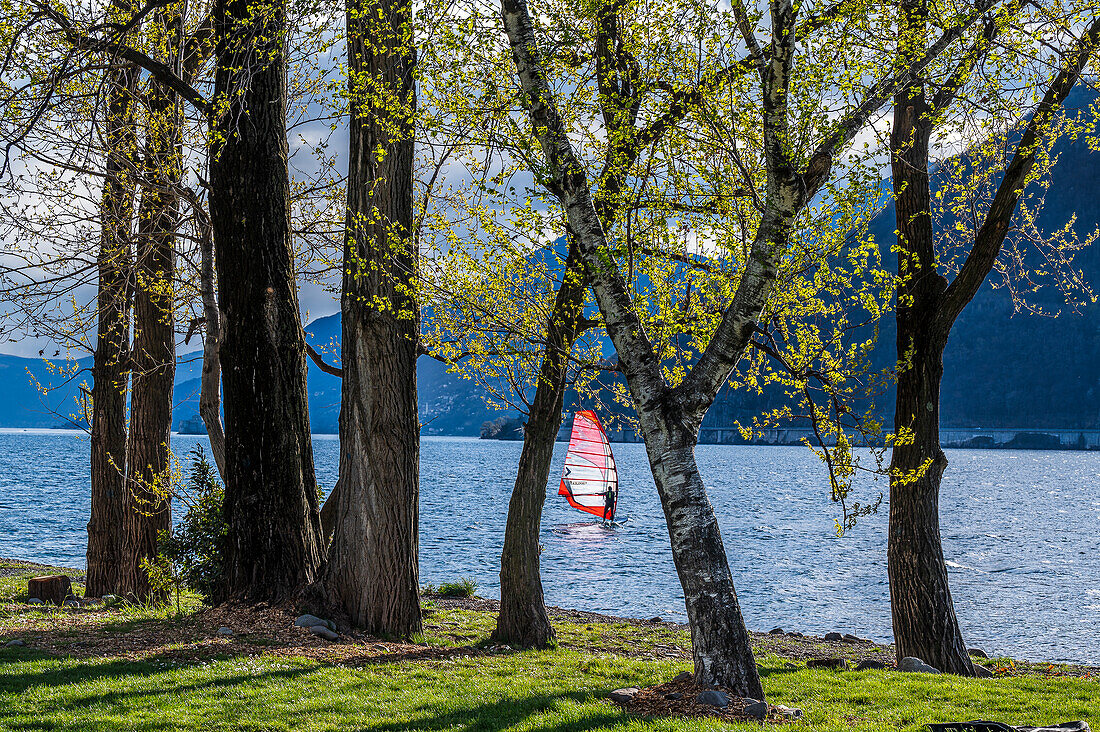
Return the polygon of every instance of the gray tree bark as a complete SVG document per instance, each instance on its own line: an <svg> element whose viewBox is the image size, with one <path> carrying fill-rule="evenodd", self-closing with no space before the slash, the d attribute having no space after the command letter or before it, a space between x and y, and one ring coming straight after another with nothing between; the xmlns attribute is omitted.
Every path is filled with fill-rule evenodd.
<svg viewBox="0 0 1100 732"><path fill-rule="evenodd" d="M284 601L316 578L322 559L318 502L307 406L305 338L300 320L290 224L286 125L286 0L270 0L258 6L248 0L216 0L214 10L216 47L215 98L221 106L214 118L210 168L210 204L218 279L219 306L224 316L224 339L221 345L226 448L225 513L229 531L226 565L226 598L241 601Z"/></svg>
<svg viewBox="0 0 1100 732"><path fill-rule="evenodd" d="M104 126L106 149L104 185L100 213L101 238L97 261L99 276L97 295L97 343L94 351L90 447L91 506L88 530L86 595L97 596L117 592L123 561L122 537L127 504L126 471L126 414L130 329L130 277L137 156L136 147L135 96L139 68L117 59L105 73L106 104ZM126 0L118 0L109 7L112 15L128 14L130 7Z"/></svg>
<svg viewBox="0 0 1100 732"><path fill-rule="evenodd" d="M319 589L323 601L336 607L353 624L377 635L408 637L422 630L418 577L419 426L416 383L420 308L416 297L418 258L413 238L413 131L415 51L412 40L412 4L407 0L347 0L347 27L351 116L342 299L342 376L340 473L335 495L332 542Z"/></svg>
<svg viewBox="0 0 1100 732"><path fill-rule="evenodd" d="M146 148L136 242L134 276L134 340L131 352L131 402L127 455L127 481L129 505L123 530L124 564L118 593L141 600L157 600L142 561L155 559L159 533L171 529L171 506L170 501L171 457L170 450L175 362L175 336L174 297L176 232L178 227L181 144L181 110L176 94L155 79L150 81L146 93ZM164 37L173 37L181 20L178 13L156 12L152 21L162 26Z"/></svg>

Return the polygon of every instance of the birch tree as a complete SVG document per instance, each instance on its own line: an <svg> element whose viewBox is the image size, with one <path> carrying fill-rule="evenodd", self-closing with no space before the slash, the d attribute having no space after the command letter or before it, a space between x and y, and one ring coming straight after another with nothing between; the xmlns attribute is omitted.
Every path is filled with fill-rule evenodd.
<svg viewBox="0 0 1100 732"><path fill-rule="evenodd" d="M544 59L525 1L503 0L502 16L533 128L546 166L546 179L560 200L578 242L600 311L623 367L664 509L692 632L696 680L729 688L744 696L764 697L716 520L693 455L701 418L746 349L775 284L781 260L788 254L799 216L828 181L840 155L906 79L924 69L942 50L953 45L978 18L978 10L966 14L931 44L926 54L901 71L872 72L885 66L863 47L859 75L833 81L850 91L865 72L874 82L859 91L840 112L817 120L809 144L796 145L791 106L791 80L815 58L798 33L800 13L808 8L776 0L765 11L771 42L760 44L757 15L736 1L732 9L759 83L762 151L767 177L762 195L763 209L737 286L701 354L675 384L666 378L596 213L587 175L577 158L548 81ZM843 12L848 20L866 14L864 31L881 18L859 3L835 6L828 12ZM813 51L840 51L853 45L835 37Z"/></svg>

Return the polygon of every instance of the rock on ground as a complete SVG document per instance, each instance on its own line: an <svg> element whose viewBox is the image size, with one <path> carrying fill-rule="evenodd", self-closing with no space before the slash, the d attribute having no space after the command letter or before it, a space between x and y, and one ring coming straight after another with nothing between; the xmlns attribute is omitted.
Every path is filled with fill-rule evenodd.
<svg viewBox="0 0 1100 732"><path fill-rule="evenodd" d="M228 627L222 626L217 631L218 635L227 636L232 636L236 634L232 629Z"/></svg>
<svg viewBox="0 0 1100 732"><path fill-rule="evenodd" d="M781 717L788 719L798 719L802 718L803 714L802 710L798 708L792 708L780 705L776 705L773 710Z"/></svg>
<svg viewBox="0 0 1100 732"><path fill-rule="evenodd" d="M744 707L743 712L748 716L755 719L762 720L766 719L768 714L768 706L766 702L754 699L744 698L743 701Z"/></svg>
<svg viewBox="0 0 1100 732"><path fill-rule="evenodd" d="M856 671L873 670L883 670L889 667L885 662L872 659L866 659L859 662L856 667Z"/></svg>
<svg viewBox="0 0 1100 732"><path fill-rule="evenodd" d="M310 627L310 632L317 636L330 641L335 641L339 639L339 635L326 625L319 624Z"/></svg>
<svg viewBox="0 0 1100 732"><path fill-rule="evenodd" d="M696 700L697 702L711 706L725 708L729 703L729 697L725 692L718 690L706 690L697 695Z"/></svg>
<svg viewBox="0 0 1100 732"><path fill-rule="evenodd" d="M834 658L821 658L807 659L806 664L807 668L828 668L838 670L847 670L847 663L845 659L832 657Z"/></svg>
<svg viewBox="0 0 1100 732"><path fill-rule="evenodd" d="M18 639L14 639L9 641L4 644L5 647L23 647L27 645L24 640Z"/></svg>
<svg viewBox="0 0 1100 732"><path fill-rule="evenodd" d="M825 641L838 642L843 640L844 638L843 634L836 632L830 632L825 634L824 639Z"/></svg>
<svg viewBox="0 0 1100 732"><path fill-rule="evenodd" d="M295 619L294 626L310 628L317 626L324 626L333 631L337 630L335 624L331 621L309 614L304 614Z"/></svg>
<svg viewBox="0 0 1100 732"><path fill-rule="evenodd" d="M989 657L987 653L983 650L979 648L968 648L968 654L972 656L985 659Z"/></svg>
<svg viewBox="0 0 1100 732"><path fill-rule="evenodd" d="M631 702L635 696L640 692L639 688L633 687L615 689L614 691L610 692L609 696L612 701L623 704Z"/></svg>
<svg viewBox="0 0 1100 732"><path fill-rule="evenodd" d="M927 664L921 659L914 657L904 657L898 664L898 671L937 674L941 673L939 670Z"/></svg>

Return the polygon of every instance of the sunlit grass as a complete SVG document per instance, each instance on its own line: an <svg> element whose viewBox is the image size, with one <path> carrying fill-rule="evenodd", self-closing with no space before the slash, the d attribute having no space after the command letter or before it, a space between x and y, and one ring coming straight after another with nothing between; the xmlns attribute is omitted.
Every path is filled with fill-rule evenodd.
<svg viewBox="0 0 1100 732"><path fill-rule="evenodd" d="M422 644L439 649L454 649L442 658L411 659L398 653L353 653L345 663L271 655L265 638L250 638L201 658L179 654L169 642L141 661L114 656L92 659L60 658L30 648L0 648L0 730L375 730L530 730L539 732L758 729L758 724L730 725L715 719L640 719L607 701L607 694L618 687L656 685L689 668L687 632L672 626L590 622L555 622L559 645L550 651L512 651L489 641L495 619L492 613L428 603ZM802 708L806 717L782 728L794 730L921 730L927 722L990 719L1017 725L1094 718L1100 685L1092 679L1024 676L978 680L887 671L845 672L806 670L803 661L779 653L763 639L757 653L769 702ZM86 631L60 623L64 610L31 608L20 602L26 577L0 579L0 640L12 637L11 627L50 628L68 638ZM125 634L175 617L174 603L170 608L122 607L87 615L95 630ZM200 607L196 599L188 595L185 616ZM259 657L236 655L246 646ZM671 649L676 657L660 657Z"/></svg>

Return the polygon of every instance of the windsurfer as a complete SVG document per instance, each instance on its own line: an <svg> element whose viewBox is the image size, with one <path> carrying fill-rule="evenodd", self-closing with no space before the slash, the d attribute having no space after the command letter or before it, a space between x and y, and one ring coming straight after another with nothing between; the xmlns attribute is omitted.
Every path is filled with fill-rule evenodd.
<svg viewBox="0 0 1100 732"><path fill-rule="evenodd" d="M617 500L617 487L613 485L608 485L605 495L604 518L606 522L613 522Z"/></svg>

